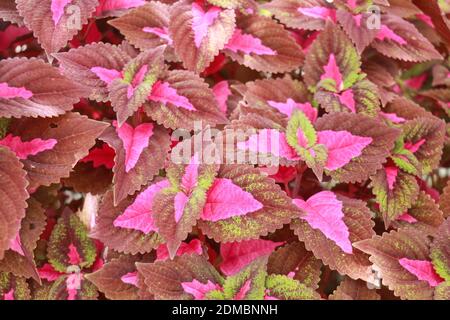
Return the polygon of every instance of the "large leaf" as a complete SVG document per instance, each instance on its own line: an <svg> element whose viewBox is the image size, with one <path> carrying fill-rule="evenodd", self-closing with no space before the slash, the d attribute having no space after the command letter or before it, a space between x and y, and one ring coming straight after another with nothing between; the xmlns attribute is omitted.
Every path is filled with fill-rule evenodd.
<svg viewBox="0 0 450 320"><path fill-rule="evenodd" d="M146 235L140 231L115 227L114 224L115 219L124 212L127 207L132 203L131 199L127 199L120 202L115 207L113 200L113 191L108 191L104 196L100 206L94 229L91 232L90 236L101 241L110 248L121 252L133 254L150 252L151 250L156 248L161 244L162 240L160 236L154 232L152 232Z"/></svg>
<svg viewBox="0 0 450 320"><path fill-rule="evenodd" d="M183 62L184 66L189 70L199 73L205 69L213 61L215 57L231 37L235 28L235 10L221 9L217 7L206 7L199 3L186 0L175 3L170 10L170 16L169 29L175 51L178 56Z"/></svg>
<svg viewBox="0 0 450 320"><path fill-rule="evenodd" d="M354 280L350 278L346 277L339 285L332 295L329 296L329 300L380 300L380 297L376 291L376 290L368 288L368 283L364 281L360 280Z"/></svg>
<svg viewBox="0 0 450 320"><path fill-rule="evenodd" d="M69 209L65 209L62 215L53 229L48 244L47 251L47 255L50 263L56 271L64 273L69 273L69 267L73 266L77 266L81 269L91 267L95 261L96 255L96 250L94 242L88 236L88 230L76 214Z"/></svg>
<svg viewBox="0 0 450 320"><path fill-rule="evenodd" d="M64 74L78 83L84 86L89 90L87 95L90 99L100 101L108 101L108 88L107 83L99 78L97 74L93 72L93 68L102 68L115 71L120 72L131 58L129 54L119 46L109 44L100 42L91 44L73 49L67 52L53 54L60 63L60 68Z"/></svg>
<svg viewBox="0 0 450 320"><path fill-rule="evenodd" d="M429 117L425 118L418 118L406 122L403 127L404 141L414 144L423 139L426 140L414 154L421 164L423 174L429 173L433 170L438 167L442 155L445 136L445 123L441 120L435 117L432 118Z"/></svg>
<svg viewBox="0 0 450 320"><path fill-rule="evenodd" d="M320 131L328 130L337 131L347 131L354 135L361 137L368 137L372 138L372 142L362 150L361 155L353 159L343 167L333 171L329 172L330 176L337 181L346 183L351 182L360 182L364 181L382 167L382 166L394 145L395 140L399 134L399 130L389 127L378 120L363 115L343 113L332 113L319 118L316 123L316 129Z"/></svg>
<svg viewBox="0 0 450 320"><path fill-rule="evenodd" d="M439 228L431 245L431 250L430 257L432 261L434 268L439 276L448 282L450 281L450 247L448 241L450 234L450 219L447 218L442 224Z"/></svg>
<svg viewBox="0 0 450 320"><path fill-rule="evenodd" d="M25 209L27 205L26 201L28 197L26 189L28 183L25 178L26 172L21 168L23 167L16 155L4 147L0 147L0 203L2 203L0 210L0 259L3 259L5 251L10 248L11 241L14 239L19 231L21 225L21 221L25 216Z"/></svg>
<svg viewBox="0 0 450 320"><path fill-rule="evenodd" d="M376 266L379 271L379 275L382 279L382 283L394 291L395 295L405 299L421 300L426 299L432 299L434 289L425 281L420 280L400 264L399 260L405 258L414 260L425 261L429 259L429 247L430 241L425 233L421 233L410 230L401 230L399 231L392 231L389 233L385 233L381 236L375 236L371 239L364 240L354 244L355 247L371 255L370 260Z"/></svg>
<svg viewBox="0 0 450 320"><path fill-rule="evenodd" d="M333 270L337 270L339 273L347 275L353 279L359 279L368 280L370 276L370 263L368 260L368 256L360 251L353 248L353 253L349 254L343 252L341 248L334 242L326 237L321 231L313 228L304 219L297 219L290 225L300 240L304 242L306 249L312 251L315 257L320 259ZM342 201L344 214L343 221L348 228L349 232L349 239L352 244L358 241L371 238L376 234L372 229L374 225L371 219L371 214L365 203L360 200L352 199L342 196L338 196L338 200Z"/></svg>
<svg viewBox="0 0 450 320"><path fill-rule="evenodd" d="M5 272L0 272L0 296L1 300L31 300L30 290L29 286L25 278L21 277L14 276L13 274Z"/></svg>
<svg viewBox="0 0 450 320"><path fill-rule="evenodd" d="M155 299L168 300L188 300L194 298L191 294L186 292L183 288L182 283L191 282L195 280L203 284L210 282L220 285L224 281L217 271L207 260L203 255L188 254L175 257L174 260L158 261L154 263L137 263L137 268L139 273L144 279L145 284L148 286L148 291L154 295Z"/></svg>
<svg viewBox="0 0 450 320"><path fill-rule="evenodd" d="M138 288L131 284L127 283L122 280L122 277L137 270L135 265L136 259L126 256L122 256L107 263L99 270L85 277L94 284L100 291L104 293L107 298L113 300L138 300L138 296L137 294Z"/></svg>
<svg viewBox="0 0 450 320"><path fill-rule="evenodd" d="M0 3L0 19L14 23L20 26L23 26L23 19L20 15L16 8L16 5L14 0L5 0Z"/></svg>
<svg viewBox="0 0 450 320"><path fill-rule="evenodd" d="M61 7L60 15L57 19L56 10L52 10L52 5L54 1L50 0L16 0L18 10L21 16L24 17L24 23L34 34L43 48L48 54L58 52L61 48L65 46L68 41L81 30L83 24L87 23L88 19L93 13L98 3L98 0L72 0L69 5Z"/></svg>
<svg viewBox="0 0 450 320"><path fill-rule="evenodd" d="M443 212L444 213L444 217L448 218L450 215L450 179L448 183L447 181L447 185L444 189L442 195L441 195L439 204L440 208Z"/></svg>
<svg viewBox="0 0 450 320"><path fill-rule="evenodd" d="M315 291L299 281L284 275L278 275L272 274L267 277L266 282L266 300L268 296L272 299L295 300L320 300L320 295Z"/></svg>
<svg viewBox="0 0 450 320"><path fill-rule="evenodd" d="M150 182L163 166L170 147L170 141L169 136L166 130L159 126L154 128L153 133L146 148L142 152L135 166L130 171L126 172L126 166L125 164L126 154L123 143L113 128L106 130L100 138L111 146L116 152L113 169L114 177L113 176L114 203L117 204L128 196L141 188L141 186Z"/></svg>
<svg viewBox="0 0 450 320"><path fill-rule="evenodd" d="M168 33L169 19L169 5L155 1L153 1L144 5L129 11L120 17L107 22L119 30L131 44L142 50L150 49L164 44L171 45L172 41Z"/></svg>
<svg viewBox="0 0 450 320"><path fill-rule="evenodd" d="M22 117L54 117L72 109L73 105L79 101L79 98L86 95L86 90L76 83L61 75L57 69L39 59L35 58L28 59L24 58L15 58L0 61L0 117L4 117L8 118L13 117L17 118ZM8 86L10 91L20 91L15 93L5 95Z"/></svg>
<svg viewBox="0 0 450 320"><path fill-rule="evenodd" d="M37 246L37 242L46 225L46 217L43 208L35 199L31 198L28 202L28 206L25 218L21 221L21 227L18 236L20 240L19 244L21 248L17 251L11 250L6 251L3 260L0 260L0 271L9 272L17 276L28 278L33 277L36 281L40 281L36 268L34 257L34 251Z"/></svg>
<svg viewBox="0 0 450 320"><path fill-rule="evenodd" d="M317 289L319 285L322 264L321 261L316 258L312 252L306 250L304 244L300 242L294 242L278 249L270 255L267 268L268 273L270 274L293 275L293 279L297 280L307 286L313 289Z"/></svg>
<svg viewBox="0 0 450 320"><path fill-rule="evenodd" d="M291 200L274 181L261 174L259 170L250 166L244 165L227 165L220 168L217 178L222 178L229 179L236 185L249 193L264 206L260 209L243 215L239 215L215 222L202 220L199 221L199 226L205 234L219 242L228 242L255 239L281 228L285 224L289 223L293 217L298 216L299 212L297 208L291 203Z"/></svg>
<svg viewBox="0 0 450 320"><path fill-rule="evenodd" d="M389 57L406 61L420 62L435 59L442 59L442 57L429 41L418 31L414 25L395 15L386 14L381 16L381 28L375 39L371 44L376 50Z"/></svg>
<svg viewBox="0 0 450 320"><path fill-rule="evenodd" d="M237 20L237 28L230 42L225 46L226 50L224 52L234 60L250 68L258 71L276 73L289 72L294 70L303 65L304 55L301 48L282 25L270 18L256 15L240 15ZM253 44L253 46L247 47L241 46L244 44L248 45Z"/></svg>
<svg viewBox="0 0 450 320"><path fill-rule="evenodd" d="M41 185L49 185L53 183L59 182L62 177L68 177L70 172L78 161L88 154L89 149L95 144L95 140L105 129L109 125L106 123L92 120L77 113L68 113L64 115L56 118L36 119L23 119L12 121L10 125L10 131L15 135L20 136L25 141L40 137L42 140L54 139L58 142L51 150L47 150L23 160L24 168L27 172L30 183L30 188L35 188Z"/></svg>
<svg viewBox="0 0 450 320"><path fill-rule="evenodd" d="M375 195L377 203L379 204L381 213L386 227L390 226L390 223L408 210L416 200L419 193L419 187L415 177L403 171L399 171L392 189L389 188L386 172L383 168L376 173L376 174L371 177L371 181L372 193Z"/></svg>
<svg viewBox="0 0 450 320"><path fill-rule="evenodd" d="M192 130L194 127L194 121L203 121L203 125L209 125L214 126L217 124L226 123L227 121L225 117L219 108L212 91L204 80L197 75L190 71L182 70L174 70L166 73L160 81L168 84L170 88L175 89L176 93L182 100L187 99L187 101L194 109L189 110L175 104L175 101L158 101L150 99L143 108L150 117L167 128L176 129L182 128Z"/></svg>

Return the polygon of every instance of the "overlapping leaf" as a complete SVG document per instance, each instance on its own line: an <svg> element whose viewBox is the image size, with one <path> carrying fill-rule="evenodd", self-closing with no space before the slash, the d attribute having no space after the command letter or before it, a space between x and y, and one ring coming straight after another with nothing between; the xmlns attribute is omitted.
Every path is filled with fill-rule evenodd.
<svg viewBox="0 0 450 320"><path fill-rule="evenodd" d="M93 13L98 3L98 0L74 0L69 3L63 3L62 8L52 9L53 0L16 0L18 10L20 14L24 19L25 24L34 34L47 54L57 52L66 45L69 40L81 30L83 24L87 23L88 19Z"/></svg>
<svg viewBox="0 0 450 320"><path fill-rule="evenodd" d="M16 5L14 0L5 0L0 3L0 18L5 21L9 21L16 24L20 26L23 26L23 19L19 14L16 8Z"/></svg>
<svg viewBox="0 0 450 320"><path fill-rule="evenodd" d="M302 66L304 61L304 55L301 48L284 28L282 25L270 18L254 15L240 15L237 19L236 30L231 40L225 47L224 52L234 60L250 68L258 71L275 73L288 72L292 71ZM253 46L246 47L242 46L244 44L248 45L252 42Z"/></svg>
<svg viewBox="0 0 450 320"><path fill-rule="evenodd" d="M71 110L74 103L78 102L80 97L86 95L86 90L81 87L76 83L61 75L58 70L41 60L36 58L27 59L25 58L15 58L0 61L0 116L8 118L13 117L17 118L24 117L54 117L62 114L66 111Z"/></svg>
<svg viewBox="0 0 450 320"><path fill-rule="evenodd" d="M0 258L3 259L5 251L9 249L11 242L16 236L19 231L21 225L21 221L25 216L25 209L27 206L27 201L28 195L26 188L28 184L25 178L26 174L21 163L14 153L3 147L0 147L0 202L2 203L0 211Z"/></svg>
<svg viewBox="0 0 450 320"><path fill-rule="evenodd" d="M274 181L261 174L259 170L245 165L229 165L222 166L216 178L224 178L229 179L236 185L249 193L264 206L259 210L245 214L214 222L202 220L199 221L199 226L205 234L219 242L228 242L255 239L281 228L285 224L289 223L293 217L298 216L299 212L297 208L292 204L290 199L281 189Z"/></svg>
<svg viewBox="0 0 450 320"><path fill-rule="evenodd" d="M29 286L25 278L21 277L14 276L13 274L5 272L0 272L0 296L1 300L30 300L31 296Z"/></svg>
<svg viewBox="0 0 450 320"><path fill-rule="evenodd" d="M58 182L63 177L68 177L70 172L78 161L88 154L89 149L95 144L95 139L104 131L108 124L101 122L88 119L86 116L82 116L77 113L68 113L64 115L56 118L36 119L22 119L11 122L10 126L10 130L13 135L19 136L26 141L31 140L38 137L44 140L50 139L54 139L58 142L53 148L29 157L23 161L24 168L27 172L30 183L30 188L35 188L41 185L48 185Z"/></svg>
<svg viewBox="0 0 450 320"><path fill-rule="evenodd" d="M333 270L337 270L339 273L347 275L353 279L361 279L365 280L369 279L370 273L370 263L367 255L360 251L353 248L353 252L351 254L343 252L341 248L337 246L335 242L326 238L326 237L320 230L314 229L304 220L300 219L294 221L291 226L295 233L305 245L306 249L312 251L315 257L320 259ZM338 196L338 200L342 201L344 214L343 221L348 228L349 234L349 239L352 244L363 239L369 239L376 234L372 229L374 225L371 219L371 213L363 201L340 196Z"/></svg>
<svg viewBox="0 0 450 320"><path fill-rule="evenodd" d="M380 300L380 297L376 290L368 288L368 283L364 281L360 280L354 280L350 278L346 277L339 285L332 295L329 296L329 300Z"/></svg>

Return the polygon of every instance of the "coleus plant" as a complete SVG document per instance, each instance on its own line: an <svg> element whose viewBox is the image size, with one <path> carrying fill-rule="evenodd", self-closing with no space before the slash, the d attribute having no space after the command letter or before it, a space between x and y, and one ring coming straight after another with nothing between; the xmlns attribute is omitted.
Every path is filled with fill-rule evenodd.
<svg viewBox="0 0 450 320"><path fill-rule="evenodd" d="M337 300L450 299L450 38L449 7L443 1L395 0L190 0L168 1L123 0L3 0L0 9L0 300L39 299L152 299L289 300L320 299ZM223 154L223 148L232 146L233 154Z"/></svg>

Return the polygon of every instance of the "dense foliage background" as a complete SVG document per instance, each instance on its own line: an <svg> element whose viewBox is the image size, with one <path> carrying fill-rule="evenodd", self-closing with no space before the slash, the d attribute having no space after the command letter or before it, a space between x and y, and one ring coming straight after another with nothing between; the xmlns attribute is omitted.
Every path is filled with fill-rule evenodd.
<svg viewBox="0 0 450 320"><path fill-rule="evenodd" d="M0 300L35 299L442 299L450 298L450 59L450 5L447 1L395 0L197 0L164 1L126 0L0 0ZM234 163L221 154L208 163L204 151L218 151L226 144L231 145L245 157L244 163ZM178 164L172 160L183 151L188 161ZM239 142L228 134L241 130L245 134ZM196 138L200 138L204 150L198 152ZM199 131L195 121L203 122Z"/></svg>

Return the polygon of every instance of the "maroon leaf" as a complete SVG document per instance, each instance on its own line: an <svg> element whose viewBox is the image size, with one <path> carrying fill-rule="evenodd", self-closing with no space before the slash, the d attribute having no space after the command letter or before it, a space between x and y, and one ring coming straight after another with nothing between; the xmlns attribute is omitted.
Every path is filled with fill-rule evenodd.
<svg viewBox="0 0 450 320"><path fill-rule="evenodd" d="M346 277L339 285L332 295L329 296L329 300L380 300L380 297L376 291L376 290L368 288L368 283L361 280L354 280L350 278Z"/></svg>
<svg viewBox="0 0 450 320"><path fill-rule="evenodd" d="M31 140L38 137L44 140L51 139L55 139L57 142L53 149L42 152L34 156L30 156L25 160L23 160L25 170L27 171L30 184L29 188L35 188L41 185L48 185L58 182L63 177L68 177L70 172L78 161L88 154L89 149L95 144L95 140L104 130L109 124L88 119L86 116L82 116L77 113L68 113L57 118L35 119L22 119L13 121L10 125L10 130L14 135L21 136L23 140Z"/></svg>
<svg viewBox="0 0 450 320"><path fill-rule="evenodd" d="M227 122L226 118L219 108L216 100L212 91L202 78L190 71L182 70L174 70L168 72L162 77L161 82L167 84L170 88L175 90L180 99L190 106L190 110L177 104L173 101L162 99L150 96L149 100L144 107L145 112L153 119L160 124L167 128L176 129L182 128L190 130L194 128L194 121L203 121L204 125L214 125Z"/></svg>
<svg viewBox="0 0 450 320"><path fill-rule="evenodd" d="M57 69L39 59L14 58L0 61L0 116L8 118L13 117L17 118L22 117L54 117L72 109L74 103L78 102L79 98L86 95L86 90L81 87L72 81L61 75ZM14 90L18 92L10 92Z"/></svg>
<svg viewBox="0 0 450 320"><path fill-rule="evenodd" d="M107 129L100 138L107 143L116 151L116 155L114 159L115 164L113 168L114 178L113 176L114 192L114 203L117 204L130 195L141 188L141 186L150 182L163 166L170 147L170 140L167 131L161 127L155 126L152 137L150 138L148 146L142 152L135 166L127 173L125 169L125 150L122 142L113 128Z"/></svg>
<svg viewBox="0 0 450 320"><path fill-rule="evenodd" d="M21 16L24 17L24 23L34 34L47 54L58 52L61 48L65 46L68 41L81 30L83 24L87 23L88 19L93 13L98 3L98 0L74 0L62 8L61 16L55 14L51 8L52 4L52 0L16 0L18 10Z"/></svg>
<svg viewBox="0 0 450 320"><path fill-rule="evenodd" d="M187 0L176 2L170 9L170 16L169 29L170 35L173 40L173 45L176 53L183 62L184 66L189 70L199 73L205 69L214 59L214 58L225 45L232 35L235 28L235 15L234 10L222 9L212 6L202 6L201 4Z"/></svg>
<svg viewBox="0 0 450 320"><path fill-rule="evenodd" d="M449 181L444 189L442 194L440 198L439 206L443 213L445 218L448 218L450 215L450 181Z"/></svg>
<svg viewBox="0 0 450 320"><path fill-rule="evenodd" d="M31 198L28 202L28 206L25 218L22 221L20 231L18 235L20 241L19 245L21 246L19 252L11 250L6 251L3 260L0 260L0 270L6 272L12 273L17 276L28 278L33 278L39 282L40 280L36 268L33 251L36 249L37 243L41 234L44 230L46 223L46 217L43 208L35 199Z"/></svg>
<svg viewBox="0 0 450 320"><path fill-rule="evenodd" d="M113 191L108 191L104 196L101 203L98 214L95 227L91 232L90 236L101 241L110 248L127 254L133 254L150 252L153 249L157 248L162 242L162 240L160 236L154 232L152 232L147 235L139 231L115 227L113 223L116 218L123 213L128 206L132 203L131 199L127 199L120 202L115 207L113 200Z"/></svg>
<svg viewBox="0 0 450 320"><path fill-rule="evenodd" d="M132 57L120 46L113 45L100 42L73 49L67 52L53 54L60 63L60 68L65 75L84 86L89 90L86 96L93 100L102 101L107 101L108 97L108 89L107 83L102 80L93 72L93 68L102 68L115 71L120 72Z"/></svg>
<svg viewBox="0 0 450 320"><path fill-rule="evenodd" d="M27 182L25 178L26 174L21 163L14 153L3 147L0 147L0 191L0 203L2 203L0 211L1 222L0 225L0 260L3 259L5 251L10 248L11 241L15 238L19 231L20 227L21 221L25 216L25 209L27 205L26 201L28 197L28 193L26 192Z"/></svg>
<svg viewBox="0 0 450 320"><path fill-rule="evenodd" d="M284 28L282 25L270 18L254 15L240 15L237 20L237 28L231 40L225 47L225 53L237 62L257 71L277 73L288 72L292 71L303 65L304 55L301 48ZM243 45L254 44L248 48Z"/></svg>
<svg viewBox="0 0 450 320"><path fill-rule="evenodd" d="M16 8L16 5L14 0L5 0L0 3L0 17L2 20L11 22L16 24L19 26L23 26L23 19L20 15Z"/></svg>
<svg viewBox="0 0 450 320"><path fill-rule="evenodd" d="M335 242L326 238L326 237L320 230L314 229L304 220L300 219L294 221L291 226L295 233L305 244L306 249L312 251L315 257L320 259L333 270L337 270L339 273L347 275L353 279L359 279L368 280L370 276L370 264L367 255L358 250L353 249L353 254L348 254L344 253L341 248L337 246ZM337 198L343 202L343 210L344 216L343 220L349 231L349 239L352 244L358 241L371 238L376 234L373 230L374 223L372 222L370 211L363 201L340 196Z"/></svg>
<svg viewBox="0 0 450 320"><path fill-rule="evenodd" d="M367 27L368 21L367 21L370 16L369 14L363 12L355 15L345 10L337 10L337 17L338 21L342 26L344 30L355 45L359 53L362 53L367 46L374 40L376 36L378 31L375 29L368 29Z"/></svg>
<svg viewBox="0 0 450 320"><path fill-rule="evenodd" d="M29 286L25 278L21 277L14 276L13 274L4 272L0 272L0 276L2 280L0 284L0 300L31 300L30 290Z"/></svg>

